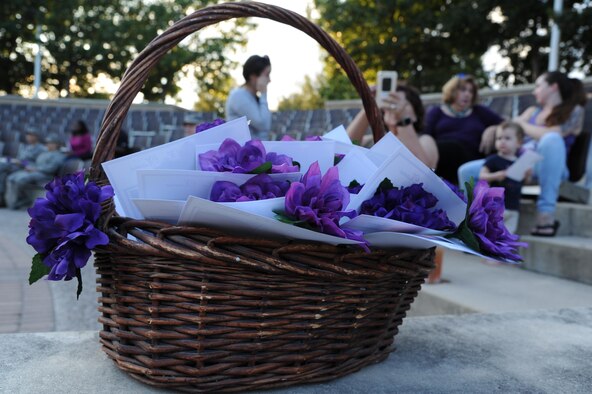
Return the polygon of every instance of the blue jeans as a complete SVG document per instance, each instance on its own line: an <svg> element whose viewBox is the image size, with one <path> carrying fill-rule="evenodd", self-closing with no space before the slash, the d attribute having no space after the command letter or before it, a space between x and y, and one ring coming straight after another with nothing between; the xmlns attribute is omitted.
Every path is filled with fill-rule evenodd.
<svg viewBox="0 0 592 394"><path fill-rule="evenodd" d="M564 141L559 133L551 132L546 134L537 142L536 152L543 156L543 159L536 164L534 170L534 174L538 181L541 187L541 192L537 201L537 211L540 213L546 213L553 214L555 211L561 182L569 177L569 173L566 164L566 150ZM486 160L481 159L469 162L462 165L458 170L458 176L460 185L464 190L464 183L469 181L472 176L477 181L481 168Z"/></svg>

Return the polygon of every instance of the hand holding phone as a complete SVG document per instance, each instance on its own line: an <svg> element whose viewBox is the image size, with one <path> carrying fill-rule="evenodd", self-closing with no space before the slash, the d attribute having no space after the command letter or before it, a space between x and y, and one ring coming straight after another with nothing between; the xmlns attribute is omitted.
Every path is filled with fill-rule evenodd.
<svg viewBox="0 0 592 394"><path fill-rule="evenodd" d="M379 108L382 108L387 104L383 101L388 98L390 93L396 92L398 73L395 71L382 70L378 72L377 76L376 97L376 101Z"/></svg>

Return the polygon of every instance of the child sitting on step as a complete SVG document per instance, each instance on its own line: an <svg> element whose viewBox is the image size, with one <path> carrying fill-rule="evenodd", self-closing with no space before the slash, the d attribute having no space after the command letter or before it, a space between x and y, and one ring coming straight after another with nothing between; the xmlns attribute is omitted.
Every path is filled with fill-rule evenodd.
<svg viewBox="0 0 592 394"><path fill-rule="evenodd" d="M515 233L518 225L521 190L523 182L511 179L506 176L506 169L515 162L524 138L524 130L518 123L507 121L499 125L496 131L495 138L495 146L497 153L487 157L479 175L479 179L484 180L494 187L504 187L505 191L505 200L504 223L506 227L510 232Z"/></svg>

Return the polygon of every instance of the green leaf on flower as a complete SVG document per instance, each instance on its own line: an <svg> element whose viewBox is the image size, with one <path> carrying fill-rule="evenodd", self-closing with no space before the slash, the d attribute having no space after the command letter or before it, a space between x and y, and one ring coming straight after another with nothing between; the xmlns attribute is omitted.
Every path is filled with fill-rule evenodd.
<svg viewBox="0 0 592 394"><path fill-rule="evenodd" d="M456 238L462 241L470 248L477 252L481 252L480 246L478 241L475 235L470 229L466 223L465 219L459 226L456 232L448 238Z"/></svg>
<svg viewBox="0 0 592 394"><path fill-rule="evenodd" d="M456 238L462 241L470 248L478 252L482 252L481 251L478 240L467 224L467 221L469 217L469 212L474 196L474 185L475 183L474 178L471 177L470 181L465 183L466 190L467 196L467 207L466 211L465 218L462 222L458 227L454 234L449 235L448 238Z"/></svg>
<svg viewBox="0 0 592 394"><path fill-rule="evenodd" d="M390 180L391 179L385 178L384 179L379 185L377 189L377 190L382 191L387 191L394 188L394 186Z"/></svg>
<svg viewBox="0 0 592 394"><path fill-rule="evenodd" d="M296 225L300 223L301 223L305 222L301 220L295 220L285 215L285 212L281 211L272 211L275 213L275 217L278 221L289 224L294 225Z"/></svg>
<svg viewBox="0 0 592 394"><path fill-rule="evenodd" d="M272 167L272 163L271 161L267 161L254 169L251 172L250 170L250 174L256 174L269 173Z"/></svg>
<svg viewBox="0 0 592 394"><path fill-rule="evenodd" d="M473 193L475 182L474 178L472 176L469 182L465 182L465 188L467 195L467 202L468 200L467 207L467 215L468 213L468 209L470 206L474 198Z"/></svg>
<svg viewBox="0 0 592 394"><path fill-rule="evenodd" d="M81 271L78 267L76 270L76 277L78 282L77 291L76 296L77 294L77 301L82 291L82 280Z"/></svg>
<svg viewBox="0 0 592 394"><path fill-rule="evenodd" d="M281 211L273 211L276 215L275 214L275 219L281 222L314 231L318 231L318 229L316 229L312 226L306 221L302 220L295 220L285 215L285 212Z"/></svg>
<svg viewBox="0 0 592 394"><path fill-rule="evenodd" d="M38 253L33 257L30 275L29 276L29 284L31 285L40 279L50 273L50 268L43 264L43 256Z"/></svg>
<svg viewBox="0 0 592 394"><path fill-rule="evenodd" d="M352 180L348 186L348 188L353 188L359 186L361 186L358 181L354 179L355 180Z"/></svg>
<svg viewBox="0 0 592 394"><path fill-rule="evenodd" d="M293 160L292 163L294 166L298 166L299 169L301 169L301 164L297 161Z"/></svg>

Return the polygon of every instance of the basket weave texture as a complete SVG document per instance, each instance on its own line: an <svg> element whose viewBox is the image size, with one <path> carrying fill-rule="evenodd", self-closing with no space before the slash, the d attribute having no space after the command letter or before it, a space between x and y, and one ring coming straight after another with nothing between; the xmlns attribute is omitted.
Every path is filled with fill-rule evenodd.
<svg viewBox="0 0 592 394"><path fill-rule="evenodd" d="M100 225L109 234L110 244L95 252L102 330L99 334L103 349L119 368L147 384L194 392L228 392L261 389L324 381L345 375L382 360L393 350L393 337L433 265L434 250L373 250L367 253L358 248L231 235L212 228L184 227L114 216L112 202L104 206ZM112 157L117 137L126 114L154 64L186 36L204 27L232 18L252 16L266 18L293 26L317 40L340 63L361 97L377 140L384 130L378 109L359 70L343 49L322 30L298 14L271 5L252 2L222 4L202 9L182 19L150 43L129 68L105 115L91 167L91 180L104 184L108 182L99 164Z"/></svg>

